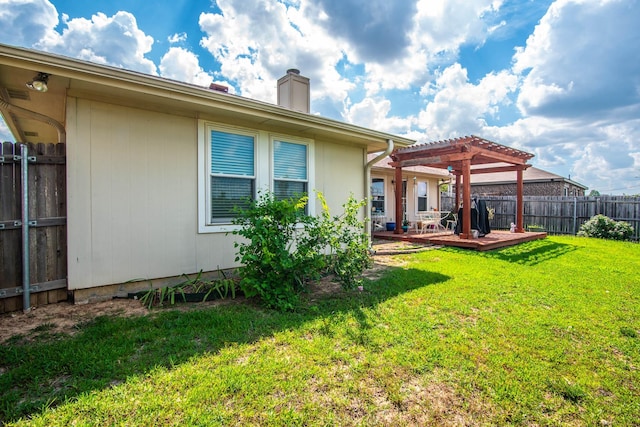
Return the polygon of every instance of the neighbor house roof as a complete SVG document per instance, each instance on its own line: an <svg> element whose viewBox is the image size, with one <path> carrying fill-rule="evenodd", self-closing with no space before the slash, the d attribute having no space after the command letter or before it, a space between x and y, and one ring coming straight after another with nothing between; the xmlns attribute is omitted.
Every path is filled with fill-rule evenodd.
<svg viewBox="0 0 640 427"><path fill-rule="evenodd" d="M70 96L146 109L175 115L219 121L273 131L292 132L310 138L322 138L363 146L370 152L384 150L389 139L393 139L395 145L400 147L414 144L414 140L311 114L291 110L277 105L251 99L208 88L151 75L34 50L14 47L0 44L0 110L12 133L23 142L54 141L57 133L49 124L11 111L8 105L26 109L65 124L66 101ZM49 90L45 93L28 90L24 85L39 73L49 74Z"/></svg>
<svg viewBox="0 0 640 427"><path fill-rule="evenodd" d="M531 167L523 171L523 182L565 182L570 183L580 188L587 189L588 187L559 175L534 167ZM517 180L514 172L496 172L494 173L479 173L471 175L471 185L492 184L508 184L513 183Z"/></svg>

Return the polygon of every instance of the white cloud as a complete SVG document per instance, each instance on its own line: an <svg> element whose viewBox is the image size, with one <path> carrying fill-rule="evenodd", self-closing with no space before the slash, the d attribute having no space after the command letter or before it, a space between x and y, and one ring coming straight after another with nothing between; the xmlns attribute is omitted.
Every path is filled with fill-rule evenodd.
<svg viewBox="0 0 640 427"><path fill-rule="evenodd" d="M0 0L0 27L2 31L1 39L3 43L18 46L31 46L43 39L49 36L53 32L53 28L58 24L58 14L56 9L49 1L35 0Z"/></svg>
<svg viewBox="0 0 640 427"><path fill-rule="evenodd" d="M366 64L368 93L373 96L378 90L395 89L406 89L413 85L423 85L432 78L430 71L442 64L449 64L456 60L460 47L465 44L483 44L491 29L490 24L485 18L487 14L495 13L502 3L489 0L421 0L416 3L416 12L410 25L406 28L397 27L394 31L406 31L407 45L402 56L394 58L390 61L377 61Z"/></svg>
<svg viewBox="0 0 640 427"><path fill-rule="evenodd" d="M388 99L380 98L366 98L360 102L347 106L344 119L351 123L377 130L397 134L406 134L410 132L413 120L411 117L405 117L389 116L391 109L391 103Z"/></svg>
<svg viewBox="0 0 640 427"><path fill-rule="evenodd" d="M412 37L414 43L423 46L433 55L443 52L456 52L463 43L475 43L482 44L486 38L489 31L488 24L482 17L498 10L502 3L489 0L419 0L417 7L418 11L415 17L415 26Z"/></svg>
<svg viewBox="0 0 640 427"><path fill-rule="evenodd" d="M494 131L507 141L514 140L535 152L534 164L575 180L603 192L618 192L634 184L634 176L638 176L640 145L640 57L636 54L640 49L640 34L636 29L640 8L640 3L620 0L556 0L528 38L525 48L519 48L514 56L513 70L523 76L517 103L524 117L512 125L496 129L486 129L485 133ZM639 193L637 188L629 193Z"/></svg>
<svg viewBox="0 0 640 427"><path fill-rule="evenodd" d="M403 1L373 0L316 0L303 2L303 11L308 20L316 22L323 31L328 34L346 50L350 59L355 62L362 63L388 63L405 55L405 49L408 44L408 30L412 25L412 19L415 14L416 7L415 0ZM317 19L318 15L324 18Z"/></svg>
<svg viewBox="0 0 640 427"><path fill-rule="evenodd" d="M162 58L159 67L161 76L175 80L191 83L203 86L209 86L213 79L211 75L203 70L199 64L198 58L194 53L179 47L171 47L168 51Z"/></svg>
<svg viewBox="0 0 640 427"><path fill-rule="evenodd" d="M222 75L235 82L240 89L242 95L272 103L276 101L276 80L290 68L299 68L302 74L311 79L312 98L319 99L324 98L331 99L340 105L347 96L347 91L353 88L353 84L339 74L335 67L345 56L333 39L323 30L305 17L304 4L299 7L295 4L288 5L268 0L218 0L217 4L222 14L206 13L201 14L199 22L201 29L208 35L201 40L201 45L209 51L220 64Z"/></svg>
<svg viewBox="0 0 640 427"><path fill-rule="evenodd" d="M537 114L553 117L563 117L617 115L617 109L640 104L640 33L637 28L640 11L640 2L620 0L556 0L528 39L525 47L519 49L514 58L514 72L526 74L517 103L525 114Z"/></svg>
<svg viewBox="0 0 640 427"><path fill-rule="evenodd" d="M270 0L221 0L216 3L222 13L202 13L200 19L200 27L208 35L200 42L221 65L220 74L234 82L243 96L274 102L276 97L274 82L290 67L299 68L312 82L312 99L326 111L340 111L354 89L365 89L367 96L378 99L382 90L411 90L414 84L424 85L431 78L430 63L442 63L446 57L454 59L461 44L473 42L482 44L490 29L484 17L500 8L500 2L482 0L449 2L442 0L435 2L422 1L393 4L377 1L367 3L364 9L360 2L324 0L319 2L302 1L286 4ZM365 70L355 79L348 68ZM354 116L352 112L342 110L341 115L347 119ZM343 69L351 77L349 81L338 72ZM359 16L369 17L367 22L358 23Z"/></svg>
<svg viewBox="0 0 640 427"><path fill-rule="evenodd" d="M157 74L155 64L144 56L150 51L153 44L153 39L138 28L136 18L129 12L120 11L110 17L98 12L89 19L77 18L63 21L66 27L61 34L55 32L33 45L37 48L93 62L117 66L154 75Z"/></svg>
<svg viewBox="0 0 640 427"><path fill-rule="evenodd" d="M500 143L530 152L535 155L531 162L536 166L571 179L594 189L607 193L640 183L634 176L640 176L640 141L637 137L640 133L640 119L619 123L586 122L578 119L538 117L522 118L507 126L484 128L481 135ZM640 189L626 192L637 194Z"/></svg>
<svg viewBox="0 0 640 427"><path fill-rule="evenodd" d="M455 137L470 134L481 134L487 126L486 117L498 114L500 105L510 103L508 96L517 88L517 77L505 71L488 74L476 85L469 83L466 70L461 65L456 63L439 73L434 84L423 89L423 94L434 94L433 99L419 115L418 125L424 129L429 139L441 139Z"/></svg>
<svg viewBox="0 0 640 427"><path fill-rule="evenodd" d="M184 31L180 33L176 33L172 35L167 38L168 42L172 44L183 42L187 40L187 35Z"/></svg>
<svg viewBox="0 0 640 427"><path fill-rule="evenodd" d="M590 187L606 192L613 190L619 193L636 194L640 193L640 144L637 137L640 132L640 119L621 124L614 124L590 128L593 138L578 147L576 159L572 166L572 179L583 180L590 183ZM628 187L630 191L623 191Z"/></svg>

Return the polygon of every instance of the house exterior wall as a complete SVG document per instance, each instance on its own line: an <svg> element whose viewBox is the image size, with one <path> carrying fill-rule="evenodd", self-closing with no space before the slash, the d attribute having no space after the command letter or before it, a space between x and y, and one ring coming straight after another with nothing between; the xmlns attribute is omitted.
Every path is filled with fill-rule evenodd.
<svg viewBox="0 0 640 427"><path fill-rule="evenodd" d="M410 171L403 174L403 180L407 180L407 217L409 221L414 221L418 212L417 199L417 185L414 185L414 175L417 181L423 181L427 182L428 194L428 208L439 209L440 205L438 184L439 178L435 178L417 174ZM385 171L375 170L371 173L372 180L376 178L384 179L384 187L385 221L396 221L395 214L395 195L394 186L391 181L395 179L394 170Z"/></svg>
<svg viewBox="0 0 640 427"><path fill-rule="evenodd" d="M362 200L365 196L364 189L364 169L366 153L362 148L345 146L331 141L321 140L316 140L315 149L315 160L316 170L315 189L322 192L332 213L337 214L342 211L342 206L347 200L351 194L358 200ZM316 212L320 212L321 206L317 203Z"/></svg>
<svg viewBox="0 0 640 427"><path fill-rule="evenodd" d="M553 182L524 182L523 189L523 195L528 196L584 196L584 189L567 182L561 181L555 181ZM499 195L516 195L516 183L502 183L500 184L472 184L472 193L476 194ZM567 194L565 194L565 188L567 188Z"/></svg>
<svg viewBox="0 0 640 427"><path fill-rule="evenodd" d="M198 225L198 119L185 117L70 97L67 102L68 272L68 286L71 291L124 283L138 279L148 280L235 267L234 236L223 233L199 233ZM364 148L342 145L335 142L316 140L314 158L315 189L323 192L333 213L338 213L350 193L360 199L364 197Z"/></svg>

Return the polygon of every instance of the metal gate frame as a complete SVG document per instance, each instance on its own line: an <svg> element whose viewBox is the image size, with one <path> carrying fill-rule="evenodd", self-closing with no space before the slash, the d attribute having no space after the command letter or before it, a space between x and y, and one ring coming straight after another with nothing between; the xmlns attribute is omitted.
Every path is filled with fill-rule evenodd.
<svg viewBox="0 0 640 427"><path fill-rule="evenodd" d="M11 164L20 164L20 175L19 184L21 213L19 218L0 219L0 233L6 230L21 229L21 249L14 248L21 251L22 277L21 286L0 288L0 302L8 298L22 297L23 312L29 312L32 306L41 303L57 302L66 299L67 280L66 275L66 229L64 241L64 254L60 254L60 249L55 249L58 256L64 256L64 271L45 272L44 282L31 283L32 273L32 266L36 264L37 259L32 260L32 256L39 257L46 256L47 248L41 250L40 240L44 240L45 245L49 242L46 235L42 238L34 235L37 231L29 232L33 229L43 227L66 226L66 208L63 216L40 218L30 216L34 211L29 195L38 190L38 176L31 174L36 188L29 188L30 170L29 164L54 165L65 164L64 144L12 144L10 148L12 152L5 154L5 148L9 145L0 143L0 164L4 165ZM55 290L66 290L62 292L58 292L53 301L49 301L49 295L42 298L33 294ZM17 187L18 181L14 170L13 183L13 188ZM14 193L12 199L2 203L16 203ZM53 184L59 187L66 185L64 181ZM1 312L12 311L18 308L5 310L3 305ZM34 148L32 154L29 149L29 145ZM19 145L20 149L19 155L16 150ZM36 251L31 250L32 244ZM53 241L60 243L57 239ZM46 193L43 198L47 197Z"/></svg>

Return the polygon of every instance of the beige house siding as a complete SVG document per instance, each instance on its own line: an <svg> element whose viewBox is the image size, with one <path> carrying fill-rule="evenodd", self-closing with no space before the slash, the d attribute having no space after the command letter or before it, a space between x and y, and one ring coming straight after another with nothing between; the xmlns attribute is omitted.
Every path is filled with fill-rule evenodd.
<svg viewBox="0 0 640 427"><path fill-rule="evenodd" d="M69 97L67 114L68 144L68 179L69 289L74 290L121 283L136 279L151 279L235 267L234 236L223 233L198 233L198 123L195 119ZM337 214L350 194L359 199L364 198L364 148L314 140L314 155L315 189L323 192L333 214Z"/></svg>
<svg viewBox="0 0 640 427"><path fill-rule="evenodd" d="M414 186L414 175L417 181L422 181L427 182L428 194L428 208L440 209L440 196L438 183L440 178L421 176L411 171L403 172L403 180L407 180L407 217L409 221L414 221L418 212L417 199L417 184ZM376 170L371 173L372 180L378 178L384 179L385 217L385 221L395 221L395 196L394 185L392 182L395 178L393 170L387 171Z"/></svg>
<svg viewBox="0 0 640 427"><path fill-rule="evenodd" d="M197 184L196 127L193 120L169 115L72 98L68 104L68 177L69 195L68 218L69 252L69 289L77 289L123 282L134 279L147 279L197 271L195 235L197 230Z"/></svg>
<svg viewBox="0 0 640 427"><path fill-rule="evenodd" d="M318 140L316 144L316 190L321 191L326 199L332 214L339 214L342 210L342 206L351 194L358 200L365 198L364 189L364 168L366 152L360 147L340 145L326 140ZM321 206L316 205L316 211L320 212Z"/></svg>

